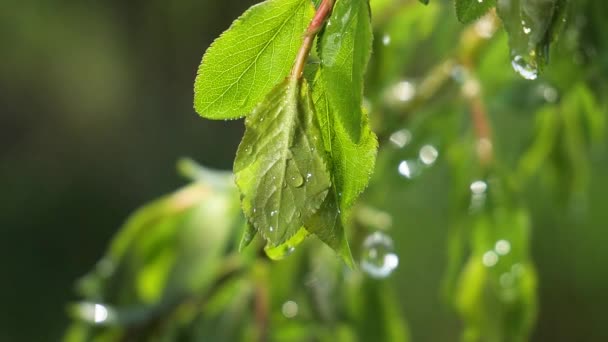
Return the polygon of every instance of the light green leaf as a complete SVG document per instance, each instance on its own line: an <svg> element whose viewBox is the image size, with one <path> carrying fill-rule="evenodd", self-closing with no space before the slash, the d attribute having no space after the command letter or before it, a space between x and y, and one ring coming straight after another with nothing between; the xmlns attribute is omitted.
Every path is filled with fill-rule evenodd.
<svg viewBox="0 0 608 342"><path fill-rule="evenodd" d="M321 37L319 45L322 71L323 71L326 89L331 90L327 93L329 104L336 113L347 133L353 142L358 143L361 137L362 125L361 106L362 106L364 74L369 60L372 44L372 33L368 0L337 0L331 16Z"/></svg>
<svg viewBox="0 0 608 342"><path fill-rule="evenodd" d="M298 80L289 78L277 86L268 95L253 111L246 119L246 131L237 153L234 168L237 185L241 191L243 212L249 221L271 246L278 246L289 240L302 227L302 223L318 210L326 196L331 185L329 172L326 165L322 139L314 112L311 96L305 80Z"/></svg>
<svg viewBox="0 0 608 342"><path fill-rule="evenodd" d="M196 78L194 89L194 108L201 116L212 119L230 119L245 116L264 98L266 94L288 74L302 41L302 36L314 13L314 8L309 0L269 0L252 7L233 23L231 27L218 38L205 53Z"/></svg>
<svg viewBox="0 0 608 342"><path fill-rule="evenodd" d="M468 23L477 19L487 12L490 9L495 6L497 0L456 0L455 3L456 11L458 19L463 23Z"/></svg>

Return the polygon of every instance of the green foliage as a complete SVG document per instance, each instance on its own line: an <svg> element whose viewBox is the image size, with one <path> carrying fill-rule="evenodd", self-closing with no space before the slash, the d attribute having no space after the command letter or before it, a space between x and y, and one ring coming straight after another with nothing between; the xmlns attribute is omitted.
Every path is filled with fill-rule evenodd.
<svg viewBox="0 0 608 342"><path fill-rule="evenodd" d="M214 42L205 54L199 69L194 88L195 96L194 105L196 110L201 116L212 119L233 119L245 116L265 97L267 93L286 77L292 65L301 41L301 36L312 17L313 9L309 0L270 0L252 7L233 23L231 27Z"/></svg>
<svg viewBox="0 0 608 342"><path fill-rule="evenodd" d="M474 21L480 17L496 5L496 0L459 0L455 0L456 13L459 20L463 23L468 23Z"/></svg>
<svg viewBox="0 0 608 342"><path fill-rule="evenodd" d="M80 321L68 332L68 340L124 338L128 339L350 341L407 341L410 333L398 306L399 294L385 282L373 280L356 269L353 256L375 255L362 242L369 230L390 229L393 216L370 206L375 204L403 219L402 209L416 204L387 199L386 192L404 193L405 184L438 167L447 190L425 195L432 198L433 216L442 209L449 210L448 261L444 279L444 299L465 322L463 341L527 341L537 315L537 274L529 253L533 216L525 197L534 183L567 184L565 198L579 199L589 185L589 154L604 137L605 105L576 65L567 80L547 79L526 84L509 69L509 64L528 81L541 77L540 70L547 61L549 44L556 38L566 11L565 0L498 1L497 10L508 35L496 34L498 19L491 9L497 1L456 0L456 14L463 26L449 17L438 1L423 7L412 1L385 1L371 4L378 21L370 21L370 2L363 0L310 1L269 0L250 9L210 47L204 57L195 82L195 109L204 117L221 120L245 116L245 132L234 162L235 189L230 176L185 164L185 170L197 182L139 211L115 238L105 259L112 267L109 273L101 266L81 283L81 292L88 301L74 306L72 312ZM375 167L379 171L364 205L355 204L369 182ZM322 9L328 3L334 6L328 17L313 19L312 6ZM415 49L434 41L432 56L419 56ZM95 302L106 307L107 316L100 324L95 315ZM320 244L303 243L313 234L333 251ZM283 261L271 264L259 256L263 250L270 259ZM512 119L523 110L535 115ZM312 54L305 66L298 57ZM377 167L376 161L379 139L382 147ZM387 260L379 258L376 267Z"/></svg>

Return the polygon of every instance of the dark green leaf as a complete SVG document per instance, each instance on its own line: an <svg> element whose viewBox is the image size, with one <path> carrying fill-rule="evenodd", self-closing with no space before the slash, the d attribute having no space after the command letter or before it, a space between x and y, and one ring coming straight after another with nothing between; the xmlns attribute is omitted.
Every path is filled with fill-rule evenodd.
<svg viewBox="0 0 608 342"><path fill-rule="evenodd" d="M544 66L548 62L550 45L556 38L565 20L565 11L567 4L567 0L504 0L498 2L497 7L498 14L502 20L509 37L509 41L514 69L523 77L529 79L535 79Z"/></svg>
<svg viewBox="0 0 608 342"><path fill-rule="evenodd" d="M456 0L455 3L456 11L458 19L463 23L468 23L477 19L487 12L490 9L495 6L497 0Z"/></svg>
<svg viewBox="0 0 608 342"><path fill-rule="evenodd" d="M196 78L195 85L194 107L201 116L212 119L225 119L238 118L247 114L263 99L266 94L288 74L301 43L303 34L312 17L314 10L309 0L269 0L252 7L233 23L231 27L218 38L205 53Z"/></svg>
<svg viewBox="0 0 608 342"><path fill-rule="evenodd" d="M302 227L302 223L318 210L326 196L331 184L330 177L326 164L321 134L316 120L311 97L306 81L289 78L274 88L246 119L246 131L237 153L234 168L237 183L242 195L242 206L246 216L260 234L273 246L278 246L289 240Z"/></svg>

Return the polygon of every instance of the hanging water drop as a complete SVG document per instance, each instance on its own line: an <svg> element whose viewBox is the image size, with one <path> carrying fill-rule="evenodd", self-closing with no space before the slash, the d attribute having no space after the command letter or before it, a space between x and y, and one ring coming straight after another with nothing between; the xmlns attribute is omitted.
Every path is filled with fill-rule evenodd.
<svg viewBox="0 0 608 342"><path fill-rule="evenodd" d="M380 232L375 232L365 238L362 247L362 251L360 264L363 271L371 277L379 279L388 277L397 267L399 263L399 259L397 255L394 251L393 241L390 237Z"/></svg>
<svg viewBox="0 0 608 342"><path fill-rule="evenodd" d="M412 135L410 131L406 129L402 129L391 134L390 138L389 138L391 143L396 147L398 148L402 148L406 146L412 139Z"/></svg>
<svg viewBox="0 0 608 342"><path fill-rule="evenodd" d="M517 54L512 61L512 66L515 71L521 76L526 79L531 80L535 80L538 76L538 69L530 63L523 57Z"/></svg>
<svg viewBox="0 0 608 342"><path fill-rule="evenodd" d="M77 304L73 307L74 313L81 319L87 322L97 324L103 324L108 322L114 319L115 314L113 310L105 305L100 304L98 303L82 302Z"/></svg>

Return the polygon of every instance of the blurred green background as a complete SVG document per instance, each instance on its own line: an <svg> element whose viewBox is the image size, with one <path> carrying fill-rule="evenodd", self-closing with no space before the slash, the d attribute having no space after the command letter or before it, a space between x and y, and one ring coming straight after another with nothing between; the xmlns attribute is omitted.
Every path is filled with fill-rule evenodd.
<svg viewBox="0 0 608 342"><path fill-rule="evenodd" d="M0 280L0 341L58 341L68 323L64 305L74 299L73 282L89 270L102 255L110 239L130 212L144 203L185 183L175 172L175 160L187 155L210 167L230 169L243 129L242 121L216 122L200 119L192 110L192 83L204 50L234 19L255 1L232 0L214 1L192 0L170 1L29 1L5 0L0 15L0 214L2 275ZM565 210L557 205L552 193L529 190L528 198L533 220L532 254L539 273L539 317L532 341L608 341L608 331L605 326L608 303L608 232L608 156L606 140L590 154L590 189ZM392 235L401 264L388 281L394 283L414 341L456 341L461 328L458 319L440 300L441 279L445 270L448 206L449 171L440 163L413 181L404 180L397 172L377 174L375 183L390 179L390 191L371 191L367 196L393 216ZM524 112L513 118L494 118L496 136L527 139L520 127L527 123ZM425 42L416 53L412 66L426 70L443 46L455 43L446 39ZM447 26L458 25L451 11ZM501 39L503 53L509 54L505 41ZM548 69L547 73L559 73L559 69ZM452 6L444 1L443 5L450 11Z"/></svg>

